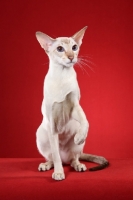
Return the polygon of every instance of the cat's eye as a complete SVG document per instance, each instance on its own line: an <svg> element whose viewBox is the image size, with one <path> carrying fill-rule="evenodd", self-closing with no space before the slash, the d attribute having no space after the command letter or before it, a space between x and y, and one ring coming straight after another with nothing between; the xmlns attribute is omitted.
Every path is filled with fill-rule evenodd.
<svg viewBox="0 0 133 200"><path fill-rule="evenodd" d="M72 48L73 51L75 51L79 48L78 47L77 45L73 45Z"/></svg>
<svg viewBox="0 0 133 200"><path fill-rule="evenodd" d="M62 52L66 50L61 46L58 46L57 49L58 52Z"/></svg>

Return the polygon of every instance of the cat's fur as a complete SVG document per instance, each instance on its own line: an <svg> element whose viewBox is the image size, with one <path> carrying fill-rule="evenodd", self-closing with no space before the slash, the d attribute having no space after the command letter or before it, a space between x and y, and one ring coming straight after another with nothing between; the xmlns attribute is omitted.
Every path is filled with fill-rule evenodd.
<svg viewBox="0 0 133 200"><path fill-rule="evenodd" d="M44 99L42 103L42 110L43 118L42 122L37 131L37 147L42 156L48 161L39 165L39 171L43 171L48 170L54 167L54 172L51 177L56 180L61 180L65 179L65 176L62 164L69 163L77 171L85 171L87 167L78 160L84 160L93 162L101 164L97 166L90 169L91 170L96 170L105 168L108 164L108 161L104 157L87 154L83 154L83 149L88 132L89 124L83 111L79 103L80 97L80 91L77 80L75 71L73 67L78 59L78 55L79 51L85 31L87 27L85 27L71 37L61 37L54 39L45 34L41 32L36 32L36 36L41 46L45 51L49 58L49 69L44 82Z"/></svg>

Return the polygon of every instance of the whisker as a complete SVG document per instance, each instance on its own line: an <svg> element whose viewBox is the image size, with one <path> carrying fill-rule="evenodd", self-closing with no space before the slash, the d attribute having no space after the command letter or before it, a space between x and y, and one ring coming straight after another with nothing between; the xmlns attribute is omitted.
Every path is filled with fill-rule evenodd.
<svg viewBox="0 0 133 200"><path fill-rule="evenodd" d="M79 66L80 64L80 68L83 70L89 75L87 71L84 67L88 67L91 71L95 72L92 66L97 66L89 59L91 58L90 55L86 55L82 56L79 56L78 58L78 62L77 62Z"/></svg>
<svg viewBox="0 0 133 200"><path fill-rule="evenodd" d="M80 63L83 65L88 67L94 72L93 68L89 65L86 63L84 62L86 61L80 60Z"/></svg>
<svg viewBox="0 0 133 200"><path fill-rule="evenodd" d="M90 78L89 72L88 74L87 70L85 70L85 69L82 65L82 68L86 73Z"/></svg>
<svg viewBox="0 0 133 200"><path fill-rule="evenodd" d="M83 71L89 76L88 72L87 72L83 66L82 66L80 62L77 62L77 63L82 70Z"/></svg>
<svg viewBox="0 0 133 200"><path fill-rule="evenodd" d="M91 60L81 58L79 57L80 60L87 62L94 66L97 66L93 63L95 62L89 61Z"/></svg>
<svg viewBox="0 0 133 200"><path fill-rule="evenodd" d="M76 63L78 67L82 70L82 71L84 75L84 71L81 65L77 62L78 63Z"/></svg>
<svg viewBox="0 0 133 200"><path fill-rule="evenodd" d="M81 58L85 58L94 59L92 57L88 55L83 55L85 56L78 56Z"/></svg>
<svg viewBox="0 0 133 200"><path fill-rule="evenodd" d="M49 62L42 64L43 65L49 64Z"/></svg>

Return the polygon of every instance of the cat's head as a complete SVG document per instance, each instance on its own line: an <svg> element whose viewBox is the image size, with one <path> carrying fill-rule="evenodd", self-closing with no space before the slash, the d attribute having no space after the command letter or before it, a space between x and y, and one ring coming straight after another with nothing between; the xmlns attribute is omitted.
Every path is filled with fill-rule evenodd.
<svg viewBox="0 0 133 200"><path fill-rule="evenodd" d="M76 33L71 37L59 37L55 39L52 38L45 34L41 32L36 32L36 36L38 41L47 54L50 60L57 64L62 65L65 67L70 67L74 65L77 62L79 50L82 43L82 41L85 31L87 28L87 26L85 27Z"/></svg>

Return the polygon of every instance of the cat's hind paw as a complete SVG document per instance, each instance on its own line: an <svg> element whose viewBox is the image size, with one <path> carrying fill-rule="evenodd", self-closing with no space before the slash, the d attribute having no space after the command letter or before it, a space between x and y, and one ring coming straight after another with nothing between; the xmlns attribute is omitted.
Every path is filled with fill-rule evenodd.
<svg viewBox="0 0 133 200"><path fill-rule="evenodd" d="M87 170L87 169L86 165L81 163L76 164L75 162L74 164L70 165L76 170L74 171L83 172Z"/></svg>
<svg viewBox="0 0 133 200"><path fill-rule="evenodd" d="M54 167L53 162L51 161L47 161L49 162L41 163L39 165L38 170L41 171L45 171L49 170Z"/></svg>
<svg viewBox="0 0 133 200"><path fill-rule="evenodd" d="M52 174L52 178L55 180L59 180L57 181L64 180L65 179L65 175L64 172L60 173L53 172L55 173Z"/></svg>

